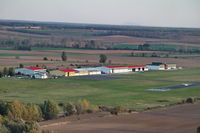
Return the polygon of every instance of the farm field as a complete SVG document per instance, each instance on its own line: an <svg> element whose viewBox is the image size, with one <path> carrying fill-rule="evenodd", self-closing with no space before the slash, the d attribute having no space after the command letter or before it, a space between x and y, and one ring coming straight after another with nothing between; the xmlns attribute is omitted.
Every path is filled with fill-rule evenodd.
<svg viewBox="0 0 200 133"><path fill-rule="evenodd" d="M129 74L119 75L112 75L120 79L108 80L93 80L89 79L67 78L52 79L42 80L36 80L9 78L4 78L0 79L0 100L19 100L26 103L42 103L44 100L51 99L64 103L68 101L75 101L84 98L89 100L92 104L99 105L121 106L129 108L138 109L142 109L148 107L160 106L168 104L173 103L179 102L186 98L191 97L200 97L199 86L191 87L163 92L157 92L147 91L147 89L159 88L192 83L199 82L200 80L200 68L186 68L186 69L174 71L155 71L150 72ZM166 102L160 102L164 100Z"/></svg>
<svg viewBox="0 0 200 133"><path fill-rule="evenodd" d="M189 133L196 133L196 127L199 126L200 118L199 112L200 104L197 104L191 104L171 107L164 109L154 111L146 112L135 114L128 114L116 116L109 116L107 113L107 117L101 114L97 115L83 116L82 115L81 120L77 121L77 119L67 118L43 122L40 123L42 129L47 130L52 130L58 133L80 133L78 132L87 133L123 133L128 133L132 132L137 133Z"/></svg>
<svg viewBox="0 0 200 133"><path fill-rule="evenodd" d="M98 50L76 49L72 49L68 48L64 49L56 48L52 49L50 48L48 49L42 48L38 49L38 48L31 51L6 50L0 50L0 69L3 69L5 67L18 67L20 63L24 64L26 66L34 66L38 64L38 65L43 66L43 65L48 66L46 67L50 69L61 68L67 68L74 67L73 65L77 64L80 65L84 64L85 65L95 65L99 66L99 55L101 54L105 54L112 63L117 65L121 64L144 65L149 64L154 61L157 61L169 63L176 63L178 66L183 67L200 67L200 55L198 54L172 54L168 52L152 51L144 51L122 50ZM132 57L130 53L134 52L134 54L140 54L144 53L147 55L151 55L152 53L156 53L163 57ZM61 59L61 55L62 51L65 51L67 55L68 59L66 62L62 62ZM48 61L44 61L43 59L44 57L48 57ZM168 58L164 57L168 54ZM105 65L109 65L111 64L107 64Z"/></svg>

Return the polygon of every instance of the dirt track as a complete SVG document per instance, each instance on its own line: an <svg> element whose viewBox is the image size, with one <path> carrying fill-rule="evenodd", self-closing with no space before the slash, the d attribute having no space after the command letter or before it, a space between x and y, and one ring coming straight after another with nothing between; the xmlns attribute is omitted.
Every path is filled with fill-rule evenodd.
<svg viewBox="0 0 200 133"><path fill-rule="evenodd" d="M44 131L45 130L53 130L57 132L58 133L196 133L196 129L200 124L200 104L190 104L186 105L182 105L161 110L142 113L137 114L133 114L114 116L101 117L93 119L88 120L84 120L77 122L68 123L56 124L52 124L51 122L51 121L44 123L42 123ZM52 125L47 126L43 126L49 123ZM56 121L59 122L59 120Z"/></svg>

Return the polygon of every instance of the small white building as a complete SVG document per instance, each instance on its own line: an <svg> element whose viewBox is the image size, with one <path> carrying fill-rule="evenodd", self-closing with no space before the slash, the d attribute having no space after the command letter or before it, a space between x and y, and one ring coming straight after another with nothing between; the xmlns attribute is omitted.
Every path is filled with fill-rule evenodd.
<svg viewBox="0 0 200 133"><path fill-rule="evenodd" d="M27 67L23 68L19 68L15 69L15 73L18 74L25 75L37 78L43 78L41 79L46 78L47 78L47 74L46 69L37 67Z"/></svg>
<svg viewBox="0 0 200 133"><path fill-rule="evenodd" d="M108 74L115 73L124 73L135 72L139 72L148 71L148 68L144 65L136 65L132 66L109 66L97 67L97 70L98 68L101 72L102 70L102 73Z"/></svg>
<svg viewBox="0 0 200 133"><path fill-rule="evenodd" d="M177 69L177 68L176 64L172 63L168 63L156 62L152 62L152 64L148 64L147 66L149 70L173 70Z"/></svg>

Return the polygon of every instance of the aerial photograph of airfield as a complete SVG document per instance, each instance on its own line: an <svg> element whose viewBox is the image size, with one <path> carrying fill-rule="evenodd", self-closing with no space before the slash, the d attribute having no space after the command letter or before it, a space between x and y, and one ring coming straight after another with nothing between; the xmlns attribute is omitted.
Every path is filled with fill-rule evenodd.
<svg viewBox="0 0 200 133"><path fill-rule="evenodd" d="M167 1L159 0L117 0L98 0L94 1L90 0L81 1L77 0L60 0L54 1L46 0L42 1L36 0L2 0L0 3L0 133L200 133L200 11L200 0L171 0Z"/></svg>

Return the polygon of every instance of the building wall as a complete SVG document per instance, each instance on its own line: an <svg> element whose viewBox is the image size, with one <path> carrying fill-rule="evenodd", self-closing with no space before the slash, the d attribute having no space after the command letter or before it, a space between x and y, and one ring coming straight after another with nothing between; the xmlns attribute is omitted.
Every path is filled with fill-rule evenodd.
<svg viewBox="0 0 200 133"><path fill-rule="evenodd" d="M151 70L160 70L160 66L152 65L148 65L148 69Z"/></svg>
<svg viewBox="0 0 200 133"><path fill-rule="evenodd" d="M176 64L167 64L167 69L170 70L177 69L177 68Z"/></svg>
<svg viewBox="0 0 200 133"><path fill-rule="evenodd" d="M65 72L64 72L57 70L52 70L54 71L50 71L50 74L54 76L65 76Z"/></svg>
<svg viewBox="0 0 200 133"><path fill-rule="evenodd" d="M18 74L18 73L26 75L34 75L34 71L29 69L23 68L17 68L19 69L15 69L15 73Z"/></svg>
<svg viewBox="0 0 200 133"><path fill-rule="evenodd" d="M128 68L113 68L112 71L112 73L123 73L130 72Z"/></svg>
<svg viewBox="0 0 200 133"><path fill-rule="evenodd" d="M65 76L67 77L67 76L71 77L72 76L77 76L76 73L77 72L66 72Z"/></svg>
<svg viewBox="0 0 200 133"><path fill-rule="evenodd" d="M48 78L47 74L36 74L34 75L36 79L47 79Z"/></svg>
<svg viewBox="0 0 200 133"><path fill-rule="evenodd" d="M111 69L110 69L106 67L97 67L97 69L103 73L108 74L110 74L111 73Z"/></svg>
<svg viewBox="0 0 200 133"><path fill-rule="evenodd" d="M89 71L89 75L100 75L101 73L101 71Z"/></svg>

